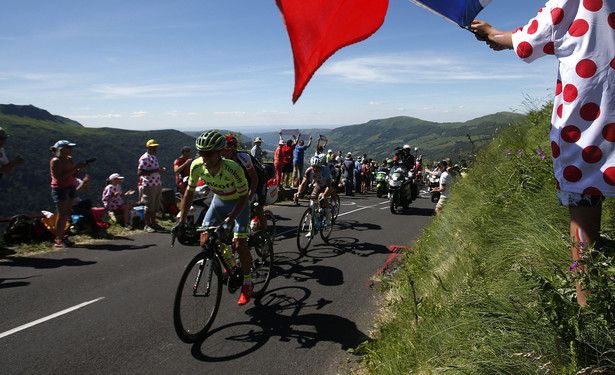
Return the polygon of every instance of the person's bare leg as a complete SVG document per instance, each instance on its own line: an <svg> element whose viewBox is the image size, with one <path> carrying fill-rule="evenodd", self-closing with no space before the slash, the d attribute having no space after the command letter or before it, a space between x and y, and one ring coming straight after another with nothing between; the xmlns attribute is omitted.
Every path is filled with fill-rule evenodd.
<svg viewBox="0 0 615 375"><path fill-rule="evenodd" d="M572 261L578 261L580 258L580 252L585 251L595 245L599 245L599 233L601 222L601 206L589 207L569 206L570 220L570 235L573 241L571 248ZM577 301L582 307L587 305L585 294L581 285L577 283Z"/></svg>

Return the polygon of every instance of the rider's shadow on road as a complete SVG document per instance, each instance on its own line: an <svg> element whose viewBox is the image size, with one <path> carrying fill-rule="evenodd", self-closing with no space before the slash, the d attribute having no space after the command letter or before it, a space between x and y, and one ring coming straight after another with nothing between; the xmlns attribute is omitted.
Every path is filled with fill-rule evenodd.
<svg viewBox="0 0 615 375"><path fill-rule="evenodd" d="M377 230L381 230L382 228L380 225L376 224L361 222L354 220L345 220L343 221L337 221L334 226L334 230L352 230L356 231Z"/></svg>
<svg viewBox="0 0 615 375"><path fill-rule="evenodd" d="M255 301L255 307L245 312L251 317L249 322L227 324L211 331L203 341L195 344L192 348L192 355L197 359L209 362L218 362L236 359L251 353L263 346L273 337L278 336L279 341L298 344L292 349L309 349L321 342L328 341L338 343L342 350L346 351L357 346L370 339L366 334L360 331L354 322L338 315L312 312L314 310L320 310L333 302L321 299L312 304L307 303L311 293L308 288L284 287L267 292L260 300ZM305 309L311 310L306 314ZM206 344L211 340L211 345Z"/></svg>

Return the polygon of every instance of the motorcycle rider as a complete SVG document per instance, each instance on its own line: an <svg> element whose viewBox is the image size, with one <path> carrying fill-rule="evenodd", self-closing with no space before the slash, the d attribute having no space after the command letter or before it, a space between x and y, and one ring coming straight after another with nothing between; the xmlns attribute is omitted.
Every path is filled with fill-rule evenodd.
<svg viewBox="0 0 615 375"><path fill-rule="evenodd" d="M331 177L329 169L324 163L325 157L324 155L315 155L310 160L311 165L305 172L304 177L298 189L298 192L294 194L294 200L296 204L299 197L312 180L314 183L314 189L312 194L318 196L318 200L321 201L325 208L326 216L326 220L329 225L331 222L331 211L327 208L329 207L328 198L332 192L331 183Z"/></svg>
<svg viewBox="0 0 615 375"><path fill-rule="evenodd" d="M408 171L410 171L414 169L415 165L415 158L411 151L412 151L411 146L407 144L406 144L402 147L403 148L395 153L395 154L398 158L398 163L406 167Z"/></svg>
<svg viewBox="0 0 615 375"><path fill-rule="evenodd" d="M412 150L411 145L405 144L396 154L398 164L405 167L407 170L409 175L415 170L416 164L416 159L414 155L412 155ZM416 179L412 178L412 200L415 200L418 196L418 185Z"/></svg>

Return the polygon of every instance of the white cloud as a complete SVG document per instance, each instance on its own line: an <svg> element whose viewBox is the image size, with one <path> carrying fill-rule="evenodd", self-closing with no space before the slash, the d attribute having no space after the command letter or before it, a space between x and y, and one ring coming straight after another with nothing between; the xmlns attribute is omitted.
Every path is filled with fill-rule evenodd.
<svg viewBox="0 0 615 375"><path fill-rule="evenodd" d="M492 64L486 66L484 62L468 59L464 57L454 58L441 56L437 54L422 53L414 55L377 55L366 57L353 58L329 63L323 66L320 73L324 75L336 76L343 80L370 83L370 82L392 84L415 83L449 83L453 81L518 80L527 79L535 76L535 71L513 61L505 65L498 65Z"/></svg>
<svg viewBox="0 0 615 375"><path fill-rule="evenodd" d="M145 117L148 113L149 112L143 111L135 111L128 117L134 118Z"/></svg>

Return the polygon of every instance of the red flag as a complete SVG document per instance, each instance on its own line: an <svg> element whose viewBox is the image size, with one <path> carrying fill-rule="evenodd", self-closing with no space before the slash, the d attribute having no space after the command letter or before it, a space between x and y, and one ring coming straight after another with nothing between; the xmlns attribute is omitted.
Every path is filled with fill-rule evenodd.
<svg viewBox="0 0 615 375"><path fill-rule="evenodd" d="M293 53L295 69L295 85L292 99L293 103L297 101L305 87L317 69L331 56L338 50L351 44L359 42L367 38L377 31L384 21L388 6L388 0L275 0L282 14L289 36Z"/></svg>

